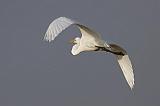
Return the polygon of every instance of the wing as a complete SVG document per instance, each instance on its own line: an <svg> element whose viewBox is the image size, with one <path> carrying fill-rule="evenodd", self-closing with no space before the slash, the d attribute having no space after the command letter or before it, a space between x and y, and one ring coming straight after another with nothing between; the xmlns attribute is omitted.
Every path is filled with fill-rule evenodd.
<svg viewBox="0 0 160 106"><path fill-rule="evenodd" d="M78 26L81 32L82 36L82 37L86 38L90 37L91 38L100 39L101 38L100 34L92 29L87 27L83 25L78 24Z"/></svg>
<svg viewBox="0 0 160 106"><path fill-rule="evenodd" d="M56 19L55 19L49 26L44 37L44 40L49 41L49 42L55 39L55 37L56 37L64 30L70 26L74 24L76 24L76 22L72 20L65 17L60 17Z"/></svg>
<svg viewBox="0 0 160 106"><path fill-rule="evenodd" d="M78 22L72 20L65 17L60 17L56 19L49 25L49 26L44 37L44 40L49 41L49 42L55 39L55 37L57 37L61 32L67 28L72 25L77 25L80 30L82 34L82 36L87 36L85 37L89 36L93 38L99 38L100 36L99 34L87 27L83 25ZM86 33L88 34L85 34Z"/></svg>
<svg viewBox="0 0 160 106"><path fill-rule="evenodd" d="M118 61L119 64L125 77L125 78L127 81L131 89L133 88L134 84L134 75L132 65L128 55L120 56L122 55L117 55Z"/></svg>

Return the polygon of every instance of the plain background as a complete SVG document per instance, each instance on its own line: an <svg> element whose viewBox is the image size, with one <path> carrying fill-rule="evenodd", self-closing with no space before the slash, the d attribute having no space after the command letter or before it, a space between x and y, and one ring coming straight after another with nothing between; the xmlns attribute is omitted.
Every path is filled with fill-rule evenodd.
<svg viewBox="0 0 160 106"><path fill-rule="evenodd" d="M160 49L159 45L160 35L160 0L1 0L0 3L0 60L0 105L3 106L160 106L160 78L159 59ZM72 56L70 52L72 46L68 42L70 39L80 35L79 31L75 26L71 27L62 33L54 42L50 43L43 41L43 37L49 23L61 16L65 16L76 20L85 24L100 33L104 39L110 43L117 43L127 50L134 66L135 78L135 88L131 91L125 80L121 71L113 55L99 52L84 52L77 56Z"/></svg>

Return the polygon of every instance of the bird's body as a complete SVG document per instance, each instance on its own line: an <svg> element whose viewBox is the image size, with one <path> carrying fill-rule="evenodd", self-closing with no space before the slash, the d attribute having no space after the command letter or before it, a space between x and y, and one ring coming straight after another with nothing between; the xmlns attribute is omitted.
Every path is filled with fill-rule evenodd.
<svg viewBox="0 0 160 106"><path fill-rule="evenodd" d="M116 55L118 62L126 79L128 83L131 88L132 89L134 85L134 77L132 65L126 51L122 48L119 46L115 44L109 44L101 38L100 34L99 34L93 30L83 25L78 22L72 20L64 17L60 17L55 20L50 24L48 29L45 35L44 39L50 42L50 41L54 40L56 36L58 36L61 32L67 28L72 25L76 25L79 29L81 33L81 38L77 37L71 42L75 44L74 45L72 48L71 52L73 55L77 55L82 52L85 51L104 51L109 52Z"/></svg>
<svg viewBox="0 0 160 106"><path fill-rule="evenodd" d="M101 39L98 33L96 33L89 29L84 26L80 25L79 28L82 34L82 37L81 38L77 37L75 39L77 42L75 45L78 47L77 50L73 51L75 50L73 50L72 54L75 55L79 54L80 52L87 51L94 51L98 49L98 47L105 47L105 45L107 49L106 42Z"/></svg>

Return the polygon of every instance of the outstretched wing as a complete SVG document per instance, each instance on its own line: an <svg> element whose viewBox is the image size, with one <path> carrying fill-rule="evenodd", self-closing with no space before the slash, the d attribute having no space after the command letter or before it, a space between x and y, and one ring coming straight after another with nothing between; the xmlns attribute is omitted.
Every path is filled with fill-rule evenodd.
<svg viewBox="0 0 160 106"><path fill-rule="evenodd" d="M55 37L56 37L64 30L70 26L74 24L76 24L76 22L70 19L64 17L60 17L56 19L49 25L49 26L44 37L44 40L49 41L49 42L55 39Z"/></svg>
<svg viewBox="0 0 160 106"><path fill-rule="evenodd" d="M55 39L55 37L57 37L61 32L67 28L72 25L77 25L80 30L82 34L82 36L88 36L94 38L92 37L97 38L101 37L99 35L99 34L87 27L83 25L78 22L77 22L65 17L60 17L56 19L49 25L49 26L44 37L44 40L49 41L49 42Z"/></svg>
<svg viewBox="0 0 160 106"><path fill-rule="evenodd" d="M118 61L119 64L125 77L125 78L127 81L131 89L133 88L134 84L134 75L132 65L128 55L120 56L122 55L117 55Z"/></svg>

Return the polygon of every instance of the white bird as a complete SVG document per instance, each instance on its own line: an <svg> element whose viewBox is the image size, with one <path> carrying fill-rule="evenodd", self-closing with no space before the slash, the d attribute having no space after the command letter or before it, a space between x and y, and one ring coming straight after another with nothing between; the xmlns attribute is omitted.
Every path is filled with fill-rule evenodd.
<svg viewBox="0 0 160 106"><path fill-rule="evenodd" d="M115 44L109 44L103 40L101 38L100 34L89 28L83 25L78 22L65 17L60 17L56 19L49 25L49 26L44 37L44 40L51 42L53 40L64 30L69 27L69 26L74 25L78 27L81 33L81 38L77 37L73 40L72 39L72 43L75 45L72 48L71 52L73 55L77 55L81 52L86 51L104 51L109 52L115 55L116 55L118 62L123 73L125 78L127 81L131 89L133 88L134 84L134 75L132 65L128 55L127 56L127 52L124 49L119 46Z"/></svg>

